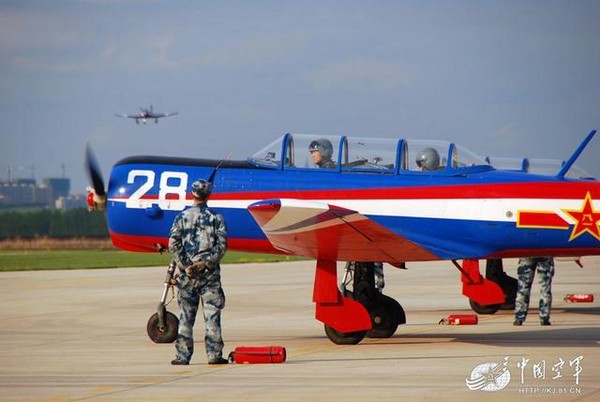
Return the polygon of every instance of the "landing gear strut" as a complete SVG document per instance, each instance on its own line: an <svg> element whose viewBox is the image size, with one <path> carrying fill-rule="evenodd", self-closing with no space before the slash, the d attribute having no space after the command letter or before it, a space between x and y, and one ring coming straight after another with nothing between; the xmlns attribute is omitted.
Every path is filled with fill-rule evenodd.
<svg viewBox="0 0 600 402"><path fill-rule="evenodd" d="M504 293L505 297L505 302L501 304L483 305L478 303L471 299L469 301L472 310L479 314L493 314L500 310L513 310L516 296L518 280L504 273L502 259L488 259L486 262L486 272L485 277L490 280L498 284Z"/></svg>
<svg viewBox="0 0 600 402"><path fill-rule="evenodd" d="M173 279L176 267L175 263L171 262L168 268L166 277L163 285L164 287L161 300L158 305L157 310L149 319L147 323L147 333L151 340L156 343L173 343L177 337L178 329L178 319L176 315L166 310L166 306L168 303L166 302L169 291L174 285Z"/></svg>
<svg viewBox="0 0 600 402"><path fill-rule="evenodd" d="M341 287L342 294L362 304L367 310L371 319L372 329L367 331L366 336L372 338L389 338L394 334L398 326L405 323L406 319L404 311L400 304L394 299L383 294L375 285L375 270L382 267L372 262L348 262L346 265L345 275ZM352 282L352 292L347 288Z"/></svg>

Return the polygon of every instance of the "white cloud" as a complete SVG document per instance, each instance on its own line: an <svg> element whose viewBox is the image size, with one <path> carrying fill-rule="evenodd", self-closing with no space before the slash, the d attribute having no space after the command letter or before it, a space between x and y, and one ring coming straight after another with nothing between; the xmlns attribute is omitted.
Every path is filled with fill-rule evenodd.
<svg viewBox="0 0 600 402"><path fill-rule="evenodd" d="M97 34L98 22L91 15L72 15L58 9L35 10L26 8L20 9L16 8L0 11L0 47L1 63L14 71L73 73L107 71L116 69L125 71L162 70L175 68L177 64L171 52L175 36L173 32L147 33L134 29L127 25L108 26L101 28L102 34Z"/></svg>
<svg viewBox="0 0 600 402"><path fill-rule="evenodd" d="M362 86L366 85L378 89L392 89L409 84L410 80L409 74L405 70L399 63L390 61L369 59L355 59L339 63L328 65L312 73L308 78L310 83L318 89L329 89L337 87L352 87L358 85Z"/></svg>

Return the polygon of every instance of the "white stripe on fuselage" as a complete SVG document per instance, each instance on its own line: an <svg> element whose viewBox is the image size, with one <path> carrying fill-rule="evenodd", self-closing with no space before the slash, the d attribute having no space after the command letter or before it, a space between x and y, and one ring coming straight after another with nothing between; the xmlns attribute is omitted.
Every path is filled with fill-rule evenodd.
<svg viewBox="0 0 600 402"><path fill-rule="evenodd" d="M494 198L492 199L359 199L295 200L296 206L300 206L305 202L310 203L329 204L359 212L364 215L422 218L509 222L516 222L518 211L526 211L555 212L567 222L572 222L571 218L561 210L570 210L581 211L584 199L528 199L512 198L502 199ZM247 209L249 205L262 200L254 199L252 200L209 200L208 207L219 208ZM181 201L169 200L170 209L179 210L192 205L192 200ZM147 208L160 202L157 200L141 200L137 208ZM600 210L600 201L593 201L594 210ZM125 203L127 199L117 198L108 201Z"/></svg>

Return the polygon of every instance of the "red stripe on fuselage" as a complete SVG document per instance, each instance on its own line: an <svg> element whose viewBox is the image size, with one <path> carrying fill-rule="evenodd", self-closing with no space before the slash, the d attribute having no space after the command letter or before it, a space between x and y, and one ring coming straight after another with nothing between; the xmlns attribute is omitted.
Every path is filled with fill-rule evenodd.
<svg viewBox="0 0 600 402"><path fill-rule="evenodd" d="M545 228L568 229L571 225L554 212L530 211L519 211L517 219L517 227L522 228Z"/></svg>
<svg viewBox="0 0 600 402"><path fill-rule="evenodd" d="M110 234L113 244L118 248L129 251L142 252L157 252L157 243L166 249L168 246L168 238L164 237L142 236L116 233L111 231ZM238 251L273 254L286 254L281 251L274 248L268 240L264 239L246 239L228 238L228 249Z"/></svg>
<svg viewBox="0 0 600 402"><path fill-rule="evenodd" d="M482 198L493 199L497 198L570 199L583 199L588 191L593 199L600 199L600 183L593 181L587 182L537 182L515 183L478 184L429 186L391 187L351 189L295 190L255 191L239 192L213 192L209 200L258 200L287 198L298 199L328 200L335 199L473 199ZM158 200L158 194L146 194L139 200ZM115 195L110 198L116 200L120 199L125 200L129 199L128 195L122 196ZM167 195L168 200L178 200L177 195ZM186 194L186 201L194 200L191 194Z"/></svg>
<svg viewBox="0 0 600 402"><path fill-rule="evenodd" d="M600 183L596 182L531 182L525 183L449 185L443 186L423 186L357 189L296 190L284 190L257 192L214 192L210 200L236 200L286 198L311 199L317 200L344 199L465 199L488 198L518 198L551 199L561 198L568 199L583 199L588 191L594 199L600 199Z"/></svg>

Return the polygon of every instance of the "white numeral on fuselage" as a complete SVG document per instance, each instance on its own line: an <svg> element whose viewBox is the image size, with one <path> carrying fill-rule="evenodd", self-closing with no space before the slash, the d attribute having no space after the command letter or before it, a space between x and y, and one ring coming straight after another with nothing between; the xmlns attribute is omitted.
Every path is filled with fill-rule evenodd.
<svg viewBox="0 0 600 402"><path fill-rule="evenodd" d="M180 201L185 201L186 197L186 192L188 180L188 174L181 172L170 172L166 171L161 174L160 178L159 201L159 208L167 210L179 210L183 209L183 203ZM173 181L177 182L177 185L169 185L169 181L173 182ZM176 198L166 196L175 194Z"/></svg>
<svg viewBox="0 0 600 402"><path fill-rule="evenodd" d="M158 205L161 209L168 210L183 210L185 206L186 196L186 192L188 184L188 174L183 172L165 171L160 174L159 182L158 201ZM155 183L156 175L154 171L148 170L131 170L128 175L127 180L127 184L134 184L136 180L142 178L142 183L129 197L126 202L126 207L139 209L147 208L156 203L155 199L145 197L149 191L155 187Z"/></svg>

